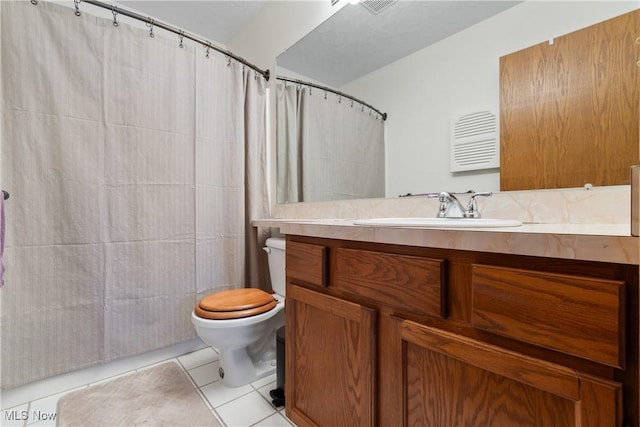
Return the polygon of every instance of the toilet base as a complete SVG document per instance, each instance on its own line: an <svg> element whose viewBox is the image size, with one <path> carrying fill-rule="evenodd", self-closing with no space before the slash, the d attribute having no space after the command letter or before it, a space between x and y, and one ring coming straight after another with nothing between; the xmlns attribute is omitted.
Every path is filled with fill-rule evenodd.
<svg viewBox="0 0 640 427"><path fill-rule="evenodd" d="M236 388L248 384L257 380L276 373L276 358L255 362L251 360L246 348L232 349L228 349L220 354L219 373L223 383L226 386Z"/></svg>

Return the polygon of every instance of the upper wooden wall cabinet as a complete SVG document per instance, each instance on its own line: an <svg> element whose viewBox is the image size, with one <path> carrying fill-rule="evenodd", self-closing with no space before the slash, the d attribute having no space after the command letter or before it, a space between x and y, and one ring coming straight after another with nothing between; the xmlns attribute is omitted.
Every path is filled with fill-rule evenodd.
<svg viewBox="0 0 640 427"><path fill-rule="evenodd" d="M637 63L640 59L640 9L505 56L500 59L500 88L501 154L500 191L576 187L590 183L596 186L630 184L630 166L639 163L640 67Z"/></svg>

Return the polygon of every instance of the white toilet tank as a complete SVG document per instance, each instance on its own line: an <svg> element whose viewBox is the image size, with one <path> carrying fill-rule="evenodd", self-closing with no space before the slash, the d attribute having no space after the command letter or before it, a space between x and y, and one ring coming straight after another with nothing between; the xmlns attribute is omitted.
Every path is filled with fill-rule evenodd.
<svg viewBox="0 0 640 427"><path fill-rule="evenodd" d="M264 249L268 254L268 262L272 288L274 292L280 295L285 295L286 282L285 273L285 249L286 243L284 238L268 238L266 241L266 246Z"/></svg>

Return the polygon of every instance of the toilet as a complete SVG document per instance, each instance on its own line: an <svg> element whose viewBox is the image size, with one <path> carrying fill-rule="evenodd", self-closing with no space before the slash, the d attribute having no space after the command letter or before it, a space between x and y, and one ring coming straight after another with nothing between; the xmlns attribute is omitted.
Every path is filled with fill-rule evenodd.
<svg viewBox="0 0 640 427"><path fill-rule="evenodd" d="M275 373L276 367L276 330L284 325L285 283L285 240L281 238L268 238L264 249L268 254L269 271L274 295L255 288L246 288L221 291L208 295L201 299L194 309L191 318L198 335L207 344L220 352L219 373L224 385L231 387L238 387Z"/></svg>

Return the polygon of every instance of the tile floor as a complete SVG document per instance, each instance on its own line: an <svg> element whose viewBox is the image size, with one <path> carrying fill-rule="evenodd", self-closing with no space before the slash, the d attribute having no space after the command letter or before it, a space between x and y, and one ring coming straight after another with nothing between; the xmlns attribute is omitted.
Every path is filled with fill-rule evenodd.
<svg viewBox="0 0 640 427"><path fill-rule="evenodd" d="M276 378L275 374L248 385L236 388L225 387L220 380L218 373L218 353L209 346L179 356L162 359L162 356L156 356L153 362L145 365L139 359L137 368L126 371L96 381L92 381L96 376L96 367L74 376L76 383L84 377L86 381L78 386L67 390L58 380L58 386L62 391L56 392L54 387L44 381L42 387L36 383L28 386L27 392L22 391L14 393L6 392L0 415L0 426L31 426L35 427L48 426L55 426L57 400L66 393L103 382L128 373L170 360L175 360L188 374L198 391L224 426L233 427L243 427L256 426L291 427L295 425L287 419L283 407L277 408L272 405L268 392L276 387ZM110 366L118 361L98 368L108 373L118 371L118 367ZM62 384L70 384L74 382L67 379ZM4 402L13 406L5 408ZM121 372L124 365L119 363ZM34 390L41 391L37 394ZM30 399L30 394L35 397Z"/></svg>

